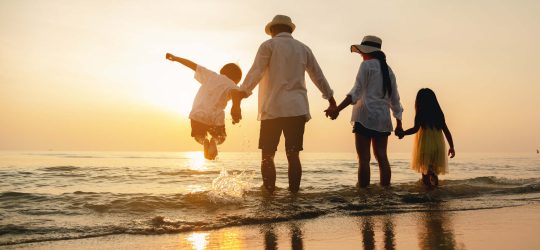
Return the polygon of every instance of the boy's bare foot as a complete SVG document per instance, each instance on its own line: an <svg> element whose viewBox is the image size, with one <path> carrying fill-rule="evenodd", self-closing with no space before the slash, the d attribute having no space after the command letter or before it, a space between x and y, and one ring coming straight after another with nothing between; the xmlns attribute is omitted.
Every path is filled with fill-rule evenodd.
<svg viewBox="0 0 540 250"><path fill-rule="evenodd" d="M213 160L217 157L218 153L216 142L213 138L212 138L208 144L208 148L207 153L208 151L207 155L208 155L207 159L212 160Z"/></svg>
<svg viewBox="0 0 540 250"><path fill-rule="evenodd" d="M209 156L209 148L210 142L206 139L205 138L203 143L204 149L204 156L206 159L210 159Z"/></svg>

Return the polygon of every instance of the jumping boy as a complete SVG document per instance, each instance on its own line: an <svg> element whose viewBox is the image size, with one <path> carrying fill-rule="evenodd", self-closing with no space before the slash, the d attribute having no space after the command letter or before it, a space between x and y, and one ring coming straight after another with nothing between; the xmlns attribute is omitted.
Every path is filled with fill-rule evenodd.
<svg viewBox="0 0 540 250"><path fill-rule="evenodd" d="M238 65L233 63L229 63L223 66L218 74L187 59L175 56L167 52L166 59L178 62L195 71L195 78L201 85L194 100L192 109L189 116L191 120L191 135L196 141L204 146L204 152L205 158L212 160L216 158L218 152L216 144L222 144L226 139L224 110L231 97L232 92L238 89L237 85L242 78L242 72ZM209 141L207 137L208 133L212 137Z"/></svg>

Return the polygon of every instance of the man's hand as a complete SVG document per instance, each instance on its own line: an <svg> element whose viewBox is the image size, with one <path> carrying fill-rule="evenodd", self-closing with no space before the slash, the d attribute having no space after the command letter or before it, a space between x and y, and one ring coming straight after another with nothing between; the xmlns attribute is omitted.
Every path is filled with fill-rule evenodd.
<svg viewBox="0 0 540 250"><path fill-rule="evenodd" d="M169 53L166 53L166 59L173 61L175 61L175 57L176 58L173 54Z"/></svg>
<svg viewBox="0 0 540 250"><path fill-rule="evenodd" d="M455 154L455 152L454 148L450 148L448 152L448 155L451 157L449 158L454 158Z"/></svg>

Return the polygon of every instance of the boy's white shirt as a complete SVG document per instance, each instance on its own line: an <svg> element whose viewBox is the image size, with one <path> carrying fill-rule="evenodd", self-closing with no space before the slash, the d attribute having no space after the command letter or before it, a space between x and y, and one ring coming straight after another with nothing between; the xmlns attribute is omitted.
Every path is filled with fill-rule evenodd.
<svg viewBox="0 0 540 250"><path fill-rule="evenodd" d="M194 78L202 84L198 91L193 103L192 109L189 116L190 119L209 125L216 126L223 126L225 123L225 115L224 110L226 107L228 101L231 97L230 94L230 90L235 89L239 89L235 83L227 77L207 69L203 66L197 65Z"/></svg>

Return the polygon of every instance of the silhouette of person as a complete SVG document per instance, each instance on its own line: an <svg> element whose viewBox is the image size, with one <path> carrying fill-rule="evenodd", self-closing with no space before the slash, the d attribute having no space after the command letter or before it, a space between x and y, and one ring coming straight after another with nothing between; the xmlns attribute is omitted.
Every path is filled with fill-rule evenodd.
<svg viewBox="0 0 540 250"><path fill-rule="evenodd" d="M241 99L249 96L254 88L259 85L258 119L261 123L260 128L259 147L262 151L261 169L264 187L269 193L273 193L275 189L276 173L274 161L275 154L282 133L284 134L288 168L289 190L294 193L299 192L302 170L299 153L303 148L303 139L305 124L310 118L309 108L305 78L306 71L313 82L329 102L329 108L335 109L336 106L332 91L310 48L292 37L292 33L295 29L295 25L288 16L277 15L266 25L265 32L273 38L262 43L259 48L253 64L240 88L241 91L233 93L233 106L231 110L231 114L234 120L241 120L241 111L240 107Z"/></svg>

